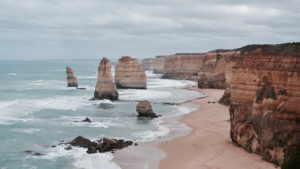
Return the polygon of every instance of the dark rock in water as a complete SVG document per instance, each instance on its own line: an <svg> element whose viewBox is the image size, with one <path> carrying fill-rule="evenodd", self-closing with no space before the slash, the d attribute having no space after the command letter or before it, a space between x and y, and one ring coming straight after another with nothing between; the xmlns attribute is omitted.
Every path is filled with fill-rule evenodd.
<svg viewBox="0 0 300 169"><path fill-rule="evenodd" d="M160 117L163 115L158 115Z"/></svg>
<svg viewBox="0 0 300 169"><path fill-rule="evenodd" d="M97 153L97 151L95 147L93 146L89 146L88 149L87 153L92 154L93 153Z"/></svg>
<svg viewBox="0 0 300 169"><path fill-rule="evenodd" d="M136 143L133 145L137 146L139 144Z"/></svg>
<svg viewBox="0 0 300 169"><path fill-rule="evenodd" d="M210 101L207 102L210 103Z"/></svg>
<svg viewBox="0 0 300 169"><path fill-rule="evenodd" d="M92 122L87 116L86 119L81 122L87 122L91 123Z"/></svg>
<svg viewBox="0 0 300 169"><path fill-rule="evenodd" d="M74 146L77 146L87 148L91 142L90 140L85 138L81 136L79 136L77 137L68 144L70 144Z"/></svg>
<svg viewBox="0 0 300 169"><path fill-rule="evenodd" d="M39 156L44 154L36 152L27 150L24 152L26 153L38 156Z"/></svg>
<svg viewBox="0 0 300 169"><path fill-rule="evenodd" d="M131 141L118 140L114 139L105 137L104 136L103 141L101 144L102 139L99 140L95 142L91 142L90 140L85 138L81 136L79 136L77 137L68 144L70 144L74 146L85 147L83 148L88 148L87 153L91 154L96 153L99 151L99 153L103 153L109 151L116 151L117 149L121 149L128 146L132 145L134 143ZM69 147L65 148L67 151L67 148L71 147L70 145Z"/></svg>
<svg viewBox="0 0 300 169"><path fill-rule="evenodd" d="M152 107L149 101L145 100L144 100L140 102L139 102L137 106L136 105L136 110L139 114L139 117L146 117L157 118L158 116L153 112Z"/></svg>
<svg viewBox="0 0 300 169"><path fill-rule="evenodd" d="M67 150L72 150L72 148L73 147L69 146L63 149Z"/></svg>
<svg viewBox="0 0 300 169"><path fill-rule="evenodd" d="M52 148L58 147L54 145L53 144Z"/></svg>
<svg viewBox="0 0 300 169"><path fill-rule="evenodd" d="M213 102L211 103L215 103L217 102Z"/></svg>
<svg viewBox="0 0 300 169"><path fill-rule="evenodd" d="M86 90L86 88L78 88L78 87L75 89L80 90Z"/></svg>

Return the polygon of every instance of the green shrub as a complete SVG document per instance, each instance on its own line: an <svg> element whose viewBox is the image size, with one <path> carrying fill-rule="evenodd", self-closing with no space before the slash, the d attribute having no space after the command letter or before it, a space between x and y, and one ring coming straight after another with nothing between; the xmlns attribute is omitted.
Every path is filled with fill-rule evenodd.
<svg viewBox="0 0 300 169"><path fill-rule="evenodd" d="M280 168L283 169L300 169L300 150L297 150L291 157L289 161L283 163L282 167Z"/></svg>

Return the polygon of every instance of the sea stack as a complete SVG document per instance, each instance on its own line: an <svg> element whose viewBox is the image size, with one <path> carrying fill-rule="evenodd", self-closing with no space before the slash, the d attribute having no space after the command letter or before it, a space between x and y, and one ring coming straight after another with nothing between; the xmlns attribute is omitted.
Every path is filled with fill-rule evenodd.
<svg viewBox="0 0 300 169"><path fill-rule="evenodd" d="M156 74L163 74L164 72L164 66L165 60L165 56L161 55L160 56L156 56L155 61L154 59L154 64L153 69L154 67L153 73Z"/></svg>
<svg viewBox="0 0 300 169"><path fill-rule="evenodd" d="M66 67L67 79L68 87L78 87L78 83L77 82L76 77L73 76L73 71L70 67Z"/></svg>
<svg viewBox="0 0 300 169"><path fill-rule="evenodd" d="M157 118L158 116L153 112L152 107L149 101L145 100L143 100L139 102L136 108L136 110L139 114L139 117L146 117Z"/></svg>
<svg viewBox="0 0 300 169"><path fill-rule="evenodd" d="M145 58L147 59L143 59L141 65L142 69L147 70L153 70L154 60L156 59L152 58Z"/></svg>
<svg viewBox="0 0 300 169"><path fill-rule="evenodd" d="M101 61L99 66L98 69L98 81L95 87L95 91L94 96L95 99L102 99L117 100L119 95L116 86L114 82L113 84L113 78L111 72L111 68L110 61L106 58L104 57Z"/></svg>
<svg viewBox="0 0 300 169"><path fill-rule="evenodd" d="M115 79L116 87L119 89L146 89L147 87L147 78L145 72L141 67L140 65L135 62L137 61L129 56L125 56L121 58L115 68Z"/></svg>

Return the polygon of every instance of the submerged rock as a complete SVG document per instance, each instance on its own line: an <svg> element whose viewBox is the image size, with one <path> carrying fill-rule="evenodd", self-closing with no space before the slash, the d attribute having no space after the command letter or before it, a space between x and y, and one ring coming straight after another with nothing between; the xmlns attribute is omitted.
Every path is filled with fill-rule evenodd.
<svg viewBox="0 0 300 169"><path fill-rule="evenodd" d="M94 98L98 99L102 99L117 100L119 95L115 83L113 83L113 78L111 72L111 68L110 61L106 58L104 57L101 61L98 70L98 80L96 85L95 88Z"/></svg>
<svg viewBox="0 0 300 169"><path fill-rule="evenodd" d="M153 112L152 107L149 101L145 100L143 100L139 102L136 108L136 110L139 114L139 117L148 117L157 118L158 116Z"/></svg>
<svg viewBox="0 0 300 169"><path fill-rule="evenodd" d="M68 87L78 87L78 83L77 82L76 77L73 76L73 71L70 67L66 67L67 79Z"/></svg>
<svg viewBox="0 0 300 169"><path fill-rule="evenodd" d="M95 141L97 142L92 142L88 139L85 138L81 136L79 136L70 142L69 143L70 145L75 146L83 147L88 149L87 152L89 154L97 153L97 152L101 153L109 151L116 151L117 149L121 149L125 147L127 147L133 144L133 142L131 141L118 140L106 137L103 138L103 142L101 143L100 143L102 139ZM69 146L64 149L66 150L72 150L72 148L73 147Z"/></svg>
<svg viewBox="0 0 300 169"><path fill-rule="evenodd" d="M24 152L32 155L39 156L44 155L41 153L35 152L33 151L27 150Z"/></svg>

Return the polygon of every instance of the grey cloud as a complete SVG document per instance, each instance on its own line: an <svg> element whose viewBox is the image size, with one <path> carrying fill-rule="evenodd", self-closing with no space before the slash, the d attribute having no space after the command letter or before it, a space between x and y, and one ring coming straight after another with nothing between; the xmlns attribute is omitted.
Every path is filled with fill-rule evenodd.
<svg viewBox="0 0 300 169"><path fill-rule="evenodd" d="M300 13L298 9L300 2L296 0L282 1L273 0L269 1L213 0L208 1L190 0L129 0L125 1L117 0L104 1L96 0L2 0L0 4L0 49L2 53L0 59L23 59L88 58L100 58L104 56L116 59L123 55L130 55L138 58L153 57L160 54L171 54L179 52L205 52L218 48L236 48L248 44L281 43L295 41L299 41L300 35Z"/></svg>

